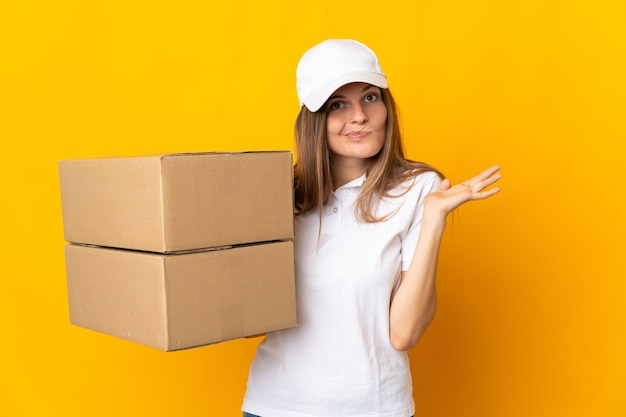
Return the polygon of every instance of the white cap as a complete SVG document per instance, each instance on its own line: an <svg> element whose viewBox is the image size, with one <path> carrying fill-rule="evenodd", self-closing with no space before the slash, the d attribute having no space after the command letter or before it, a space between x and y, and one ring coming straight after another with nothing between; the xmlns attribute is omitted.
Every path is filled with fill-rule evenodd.
<svg viewBox="0 0 626 417"><path fill-rule="evenodd" d="M345 39L341 40L330 39L323 42L311 48L303 55L298 64L296 72L296 85L300 106L305 106L312 112L319 110L332 94L339 88L349 83L356 82L362 82L371 84L381 88L388 88L386 77L381 68L374 52L365 45L357 41Z"/></svg>

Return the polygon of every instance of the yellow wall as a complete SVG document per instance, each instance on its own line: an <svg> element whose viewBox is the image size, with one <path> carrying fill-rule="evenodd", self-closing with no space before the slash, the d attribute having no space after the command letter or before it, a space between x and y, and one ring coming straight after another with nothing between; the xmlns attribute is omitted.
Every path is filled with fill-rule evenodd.
<svg viewBox="0 0 626 417"><path fill-rule="evenodd" d="M411 158L430 161L457 181L492 163L503 164L503 192L494 200L461 208L446 234L440 269L440 310L421 345L411 352L418 416L626 416L626 287L624 198L626 141L626 6L622 0L398 1L295 2L291 0L222 2L196 0L160 1L0 0L0 134L3 151L2 163L0 330L0 416L238 416L247 369L258 339L236 341L181 352L165 353L69 325L68 318L57 163L58 159L219 150L292 149L292 124L297 111L293 67L303 50L327 37L351 37L364 41L378 52L400 105Z"/></svg>

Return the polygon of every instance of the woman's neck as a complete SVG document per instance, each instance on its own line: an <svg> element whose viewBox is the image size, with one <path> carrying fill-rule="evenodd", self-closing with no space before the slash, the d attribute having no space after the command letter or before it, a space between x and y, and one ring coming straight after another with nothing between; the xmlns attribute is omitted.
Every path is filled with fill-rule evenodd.
<svg viewBox="0 0 626 417"><path fill-rule="evenodd" d="M352 159L342 158L340 159L333 159L331 162L331 167L333 178L333 188L335 190L366 173L370 163L370 159Z"/></svg>

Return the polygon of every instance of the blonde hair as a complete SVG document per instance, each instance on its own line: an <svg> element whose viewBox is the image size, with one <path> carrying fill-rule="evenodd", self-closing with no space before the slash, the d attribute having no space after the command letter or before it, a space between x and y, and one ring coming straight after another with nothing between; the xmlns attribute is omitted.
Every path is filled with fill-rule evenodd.
<svg viewBox="0 0 626 417"><path fill-rule="evenodd" d="M295 212L298 216L316 208L321 218L323 205L330 200L333 192L333 180L331 166L332 155L328 147L326 125L327 107L325 104L318 112L312 112L303 106L295 121L295 146L297 160L295 166L294 188L295 192ZM377 218L373 212L373 204L380 198L391 197L390 191L401 183L426 171L434 171L442 178L444 177L439 171L427 164L409 160L405 158L395 101L389 89L381 89L383 100L387 109L387 126L386 139L380 152L372 158L366 178L356 203L356 214L361 220L371 223L383 221L392 216L393 212Z"/></svg>

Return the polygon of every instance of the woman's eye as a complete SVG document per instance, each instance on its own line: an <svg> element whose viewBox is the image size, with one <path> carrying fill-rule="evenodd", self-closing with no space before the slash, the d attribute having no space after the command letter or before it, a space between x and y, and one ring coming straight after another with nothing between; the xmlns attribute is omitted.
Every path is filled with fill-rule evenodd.
<svg viewBox="0 0 626 417"><path fill-rule="evenodd" d="M342 103L338 101L334 102L332 102L329 106L329 110L336 110L341 108L342 107Z"/></svg>
<svg viewBox="0 0 626 417"><path fill-rule="evenodd" d="M377 94L373 93L366 95L364 101L367 102L371 102L375 101L378 97Z"/></svg>

